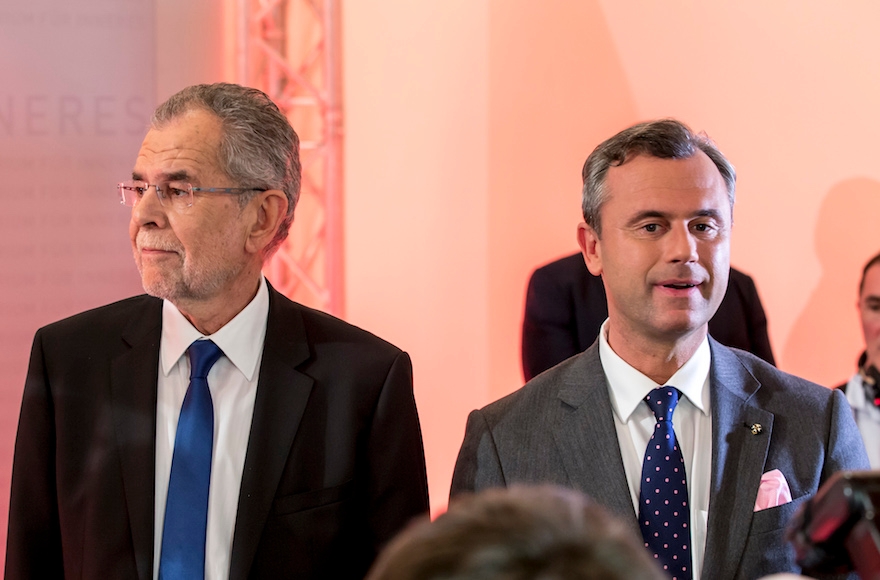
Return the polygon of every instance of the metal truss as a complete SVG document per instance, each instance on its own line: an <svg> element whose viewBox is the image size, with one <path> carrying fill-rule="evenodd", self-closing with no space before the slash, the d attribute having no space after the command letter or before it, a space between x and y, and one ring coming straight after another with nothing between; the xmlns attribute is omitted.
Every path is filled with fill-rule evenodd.
<svg viewBox="0 0 880 580"><path fill-rule="evenodd" d="M342 316L344 306L343 263L342 189L341 49L339 15L339 0L238 0L236 66L239 83L258 88L266 92L288 117L300 137L303 172L301 197L297 206L295 224L288 239L264 269L266 276L279 291L299 302Z"/></svg>

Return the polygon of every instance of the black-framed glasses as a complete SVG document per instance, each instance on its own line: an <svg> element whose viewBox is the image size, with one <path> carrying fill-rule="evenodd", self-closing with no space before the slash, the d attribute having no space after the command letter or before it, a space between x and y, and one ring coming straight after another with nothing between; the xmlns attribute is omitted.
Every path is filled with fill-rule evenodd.
<svg viewBox="0 0 880 580"><path fill-rule="evenodd" d="M135 207L151 187L155 188L160 204L177 212L184 212L193 206L194 198L194 192L232 194L240 194L252 191L268 191L264 188L229 188L207 187L193 187L189 182L175 181L159 184L150 184L144 181L136 180L129 180L116 184L121 204L130 207Z"/></svg>

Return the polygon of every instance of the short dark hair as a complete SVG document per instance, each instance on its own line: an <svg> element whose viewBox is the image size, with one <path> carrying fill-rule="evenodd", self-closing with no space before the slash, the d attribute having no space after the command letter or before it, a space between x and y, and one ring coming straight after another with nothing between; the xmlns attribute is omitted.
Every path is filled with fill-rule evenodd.
<svg viewBox="0 0 880 580"><path fill-rule="evenodd" d="M871 258L864 266L862 272L859 285L859 296L861 296L864 288L865 278L867 273L869 269L878 264L880 264L880 252Z"/></svg>
<svg viewBox="0 0 880 580"><path fill-rule="evenodd" d="M270 256L287 237L301 189L301 166L299 156L299 139L288 120L273 101L261 90L228 83L192 85L176 93L157 108L151 120L152 127L158 129L193 109L201 109L216 115L221 122L223 133L218 151L221 168L238 186L282 190L288 201L287 212L273 239L264 251L264 257ZM242 207L253 198L254 193L240 197Z"/></svg>
<svg viewBox="0 0 880 580"><path fill-rule="evenodd" d="M736 175L735 169L705 133L696 134L685 124L674 119L663 119L636 124L618 133L597 146L586 160L582 170L583 185L582 208L585 222L596 231L597 235L601 235L600 211L608 196L605 184L608 168L623 165L631 156L644 155L666 159L688 159L701 150L712 160L725 182L732 210L734 204Z"/></svg>
<svg viewBox="0 0 880 580"><path fill-rule="evenodd" d="M667 578L656 565L632 529L577 491L552 486L514 487L507 489L492 489L454 501L447 512L434 521L420 520L401 533L382 553L366 580L660 580Z"/></svg>

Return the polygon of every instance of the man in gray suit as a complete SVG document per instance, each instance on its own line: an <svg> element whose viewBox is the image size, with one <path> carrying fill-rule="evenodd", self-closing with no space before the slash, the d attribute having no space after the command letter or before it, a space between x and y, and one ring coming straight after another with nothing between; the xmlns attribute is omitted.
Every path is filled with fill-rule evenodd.
<svg viewBox="0 0 880 580"><path fill-rule="evenodd" d="M749 579L777 572L799 572L792 549L783 540L784 527L795 510L835 471L868 468L866 454L844 395L784 373L751 354L722 346L707 335L707 323L719 306L728 283L730 243L735 186L735 170L708 138L671 119L634 125L596 147L584 165L583 221L577 234L588 269L603 279L610 314L593 346L529 382L522 389L471 414L453 477L452 494L518 483L548 482L578 488L629 521L649 546L653 532L645 531L654 508L646 494L661 491L644 466L655 460L646 450L655 430L672 429L670 449L684 469L682 509L675 510L675 518L685 517L683 556L662 545L649 547L675 577L710 580ZM654 413L645 398L662 391L670 396L672 410Z"/></svg>

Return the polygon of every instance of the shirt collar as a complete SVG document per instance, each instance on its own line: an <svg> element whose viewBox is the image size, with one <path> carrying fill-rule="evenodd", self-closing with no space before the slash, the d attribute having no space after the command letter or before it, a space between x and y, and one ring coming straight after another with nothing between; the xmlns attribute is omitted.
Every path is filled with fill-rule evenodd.
<svg viewBox="0 0 880 580"><path fill-rule="evenodd" d="M856 373L847 384L846 389L846 397L852 409L856 410L860 410L867 407L868 403L865 391L861 373Z"/></svg>
<svg viewBox="0 0 880 580"><path fill-rule="evenodd" d="M631 366L613 351L607 341L607 327L608 323L607 318L599 330L599 356L610 387L611 401L614 411L622 422L627 422L639 403L654 389L661 386ZM694 354L665 384L676 388L702 413L707 414L709 393L708 381L711 364L711 350L709 346L708 338L704 338Z"/></svg>
<svg viewBox="0 0 880 580"><path fill-rule="evenodd" d="M266 331L269 305L268 287L265 278L261 276L257 294L246 307L218 331L207 337L198 331L169 300L163 300L162 327L160 354L163 374L167 377L193 341L203 338L209 338L222 350L224 355L252 382L256 369L261 354Z"/></svg>

